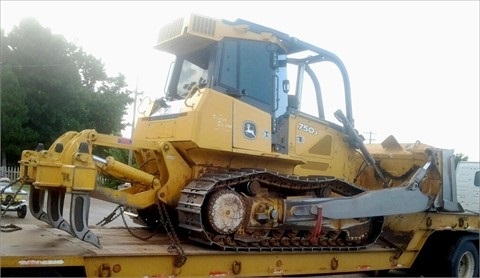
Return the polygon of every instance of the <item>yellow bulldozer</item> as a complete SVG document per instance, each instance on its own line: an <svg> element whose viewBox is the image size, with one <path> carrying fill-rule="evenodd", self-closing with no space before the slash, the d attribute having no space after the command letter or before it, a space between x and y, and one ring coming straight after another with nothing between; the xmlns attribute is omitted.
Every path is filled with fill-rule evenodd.
<svg viewBox="0 0 480 278"><path fill-rule="evenodd" d="M34 150L23 151L21 159L21 175L31 186L29 205L32 215L87 242L101 247L100 239L90 230L88 223L89 204L92 197L122 205L137 222L152 228L160 226L176 241L182 236L201 245L226 251L283 251L361 250L382 238L387 246L405 247L415 235L399 224L397 216L426 212L463 212L454 195L454 150L439 149L419 142L401 144L391 135L379 144L364 144L364 139L355 128L352 107L349 78L343 62L333 53L276 30L240 19L233 22L193 14L175 21L161 29L155 48L175 56L168 73L165 92L154 101L146 114L137 120L132 138L101 134L94 130L70 131L62 135L46 150L41 144ZM321 64L335 65L342 79L341 87L342 106L327 109L322 83ZM136 167L124 164L111 157L101 157L93 154L96 147L132 150ZM128 188L120 190L103 187L97 180L104 174L130 184ZM66 193L71 194L70 220L63 218L63 201ZM307 102L316 106L314 110L307 111L301 107ZM327 116L326 111L337 111Z"/></svg>

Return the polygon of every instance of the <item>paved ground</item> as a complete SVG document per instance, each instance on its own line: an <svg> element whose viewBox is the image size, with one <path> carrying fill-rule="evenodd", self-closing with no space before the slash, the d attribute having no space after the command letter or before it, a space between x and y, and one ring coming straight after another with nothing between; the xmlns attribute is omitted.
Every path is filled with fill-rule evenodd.
<svg viewBox="0 0 480 278"><path fill-rule="evenodd" d="M88 225L93 226L102 220L114 210L118 205L103 201L91 198L91 204L89 217L89 221ZM23 219L17 217L17 213L14 211L4 213L6 214L0 219L1 225L16 224L26 224L47 225L47 224L34 218L28 209L27 216ZM70 195L66 194L64 205L64 211L63 215L66 220L69 221L70 207ZM105 226L110 228L115 227L123 227L125 226L121 217L116 218L116 219ZM126 221L128 226L136 226L128 216L125 216ZM25 198L28 200L28 197Z"/></svg>

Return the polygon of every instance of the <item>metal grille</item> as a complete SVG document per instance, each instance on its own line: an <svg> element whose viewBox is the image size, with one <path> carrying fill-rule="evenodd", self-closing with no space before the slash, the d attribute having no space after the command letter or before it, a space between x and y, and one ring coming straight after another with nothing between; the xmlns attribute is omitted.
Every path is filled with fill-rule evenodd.
<svg viewBox="0 0 480 278"><path fill-rule="evenodd" d="M212 19L207 18L200 16L193 15L191 21L191 31L194 32L207 35L210 36L214 36L215 33L216 21Z"/></svg>
<svg viewBox="0 0 480 278"><path fill-rule="evenodd" d="M182 34L183 23L184 19L180 18L165 26L160 30L157 43L161 43L170 39L174 37L178 36Z"/></svg>

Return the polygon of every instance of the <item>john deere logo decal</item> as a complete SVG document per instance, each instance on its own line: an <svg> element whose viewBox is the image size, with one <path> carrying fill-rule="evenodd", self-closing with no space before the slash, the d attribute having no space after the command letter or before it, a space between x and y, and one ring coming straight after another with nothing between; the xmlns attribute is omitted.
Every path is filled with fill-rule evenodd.
<svg viewBox="0 0 480 278"><path fill-rule="evenodd" d="M250 121L245 121L244 124L244 136L248 139L252 140L256 139L257 135L257 131L255 123L254 123Z"/></svg>

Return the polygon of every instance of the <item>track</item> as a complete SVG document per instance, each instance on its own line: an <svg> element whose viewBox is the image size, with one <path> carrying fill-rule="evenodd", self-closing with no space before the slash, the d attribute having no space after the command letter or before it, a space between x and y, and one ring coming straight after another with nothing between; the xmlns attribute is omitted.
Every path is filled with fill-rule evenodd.
<svg viewBox="0 0 480 278"><path fill-rule="evenodd" d="M182 190L177 209L179 217L179 226L190 231L190 239L198 242L225 250L250 251L268 251L345 250L355 250L362 249L375 240L380 234L383 218L354 219L347 221L346 227L335 230L328 226L328 219L319 218L313 221L307 221L309 225L298 228L281 222L272 224L269 216L281 208L270 209L268 214L258 213L258 206L256 206L257 194L265 196L262 200L276 200L281 203L284 198L293 196L328 197L333 192L342 196L351 196L364 192L360 188L341 180L330 177L307 177L289 176L263 170L252 169L235 171L210 169L202 176L192 181ZM223 211L231 215L227 218L223 217L223 222L217 220ZM321 233L316 234L314 229L320 226ZM237 214L242 214L241 220ZM261 222L259 225L251 224Z"/></svg>

